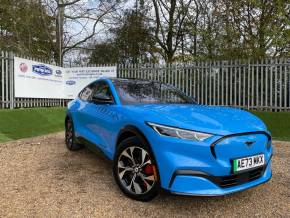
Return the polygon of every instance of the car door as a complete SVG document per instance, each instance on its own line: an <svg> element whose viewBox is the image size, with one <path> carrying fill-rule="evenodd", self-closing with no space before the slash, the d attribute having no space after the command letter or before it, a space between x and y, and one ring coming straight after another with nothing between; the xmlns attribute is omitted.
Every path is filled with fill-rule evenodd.
<svg viewBox="0 0 290 218"><path fill-rule="evenodd" d="M106 81L98 81L92 84L91 83L92 92L89 99L87 103L84 107L80 107L79 112L81 115L82 124L84 127L86 132L85 134L88 141L102 149L106 154L110 155L112 147L113 140L112 140L114 132L114 124L118 118L116 111L116 107L113 95L109 86ZM112 100L108 103L100 101L94 101L100 96L105 96Z"/></svg>

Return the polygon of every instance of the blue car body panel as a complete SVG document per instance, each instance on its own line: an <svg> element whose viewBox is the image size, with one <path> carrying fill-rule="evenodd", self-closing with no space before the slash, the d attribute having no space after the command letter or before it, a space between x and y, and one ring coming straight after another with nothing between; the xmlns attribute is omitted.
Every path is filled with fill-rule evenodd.
<svg viewBox="0 0 290 218"><path fill-rule="evenodd" d="M161 182L161 187L175 193L194 195L222 195L246 189L268 181L271 177L271 164L272 148L270 135L264 123L258 118L250 113L243 110L226 107L181 104L175 105L166 104L128 105L122 105L114 86L110 79L101 79L109 84L115 101L114 105L98 105L84 101L78 98L69 103L67 113L73 120L76 137L82 137L94 144L103 151L109 159L113 160L115 154L118 138L121 131L128 126L133 126L142 133L147 140L151 147L156 160ZM251 156L264 153L266 165L262 175L258 179L228 188L222 188L208 179L203 177L192 175L177 175L173 178L174 173L179 170L186 170L194 172L200 172L213 177L226 176L232 176L232 160L238 158ZM214 136L201 142L194 141L162 136L153 130L146 122L149 122L191 130L213 134ZM253 145L249 146L244 143L248 140L254 141ZM214 149L210 147L215 143Z"/></svg>

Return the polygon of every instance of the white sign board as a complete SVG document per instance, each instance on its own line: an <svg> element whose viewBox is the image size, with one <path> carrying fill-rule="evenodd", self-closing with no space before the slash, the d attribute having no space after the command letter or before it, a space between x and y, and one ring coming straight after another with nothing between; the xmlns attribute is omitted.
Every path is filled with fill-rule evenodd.
<svg viewBox="0 0 290 218"><path fill-rule="evenodd" d="M65 94L66 94L65 98L71 99L76 97L81 90L87 85L93 81L94 81L102 77L117 77L116 72L117 70L115 66L111 67L99 67L71 68L67 68L65 72Z"/></svg>
<svg viewBox="0 0 290 218"><path fill-rule="evenodd" d="M14 71L15 93L15 97L28 98L46 98L67 99L71 99L75 98L80 91L87 85L92 82L101 77L117 77L116 73L117 69L116 66L110 67L101 67L69 68L63 68L29 60L16 57L14 59Z"/></svg>
<svg viewBox="0 0 290 218"><path fill-rule="evenodd" d="M15 97L32 98L64 98L64 88L63 81L64 79L63 68L58 67L29 60L15 57L14 60L14 73Z"/></svg>

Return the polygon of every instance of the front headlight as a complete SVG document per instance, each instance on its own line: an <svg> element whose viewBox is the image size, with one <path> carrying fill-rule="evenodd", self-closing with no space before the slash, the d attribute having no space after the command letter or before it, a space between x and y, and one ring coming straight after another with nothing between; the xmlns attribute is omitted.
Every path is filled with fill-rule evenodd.
<svg viewBox="0 0 290 218"><path fill-rule="evenodd" d="M165 136L183 139L190 140L199 141L203 141L208 138L212 137L213 135L206 133L199 132L188 130L181 129L173 127L166 126L149 122L146 123L153 128L157 133L163 136Z"/></svg>

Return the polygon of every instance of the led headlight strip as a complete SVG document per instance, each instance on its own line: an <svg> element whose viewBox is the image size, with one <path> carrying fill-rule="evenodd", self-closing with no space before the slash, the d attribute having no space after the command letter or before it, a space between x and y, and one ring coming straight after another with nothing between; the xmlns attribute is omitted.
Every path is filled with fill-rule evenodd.
<svg viewBox="0 0 290 218"><path fill-rule="evenodd" d="M206 133L199 132L195 131L187 130L173 127L167 126L162 125L149 122L145 122L150 126L159 134L163 136L171 137L189 140L199 141L203 141L213 136L213 135Z"/></svg>

